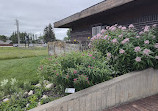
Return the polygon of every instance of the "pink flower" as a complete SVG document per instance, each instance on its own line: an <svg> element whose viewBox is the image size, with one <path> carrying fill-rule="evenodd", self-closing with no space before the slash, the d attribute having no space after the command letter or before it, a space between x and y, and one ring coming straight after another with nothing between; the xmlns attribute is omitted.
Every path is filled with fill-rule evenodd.
<svg viewBox="0 0 158 111"><path fill-rule="evenodd" d="M106 29L109 29L110 27L111 26L106 26Z"/></svg>
<svg viewBox="0 0 158 111"><path fill-rule="evenodd" d="M76 74L77 72L77 70L74 70L73 73Z"/></svg>
<svg viewBox="0 0 158 111"><path fill-rule="evenodd" d="M39 67L42 69L40 70L43 70L43 66Z"/></svg>
<svg viewBox="0 0 158 111"><path fill-rule="evenodd" d="M109 29L109 30L114 31L116 30L116 27L115 26L111 26Z"/></svg>
<svg viewBox="0 0 158 111"><path fill-rule="evenodd" d="M125 53L125 50L121 49L120 49L119 53L121 54Z"/></svg>
<svg viewBox="0 0 158 111"><path fill-rule="evenodd" d="M91 48L91 43L90 44L89 42L88 47Z"/></svg>
<svg viewBox="0 0 158 111"><path fill-rule="evenodd" d="M135 48L135 52L138 52L142 49L138 46L136 47Z"/></svg>
<svg viewBox="0 0 158 111"><path fill-rule="evenodd" d="M141 57L136 57L135 61L140 62L141 62Z"/></svg>
<svg viewBox="0 0 158 111"><path fill-rule="evenodd" d="M100 32L98 35L97 33L97 37L101 37L101 36Z"/></svg>
<svg viewBox="0 0 158 111"><path fill-rule="evenodd" d="M155 56L155 59L158 59L158 56Z"/></svg>
<svg viewBox="0 0 158 111"><path fill-rule="evenodd" d="M144 31L145 32L149 32L150 26L145 26Z"/></svg>
<svg viewBox="0 0 158 111"><path fill-rule="evenodd" d="M140 38L140 36L136 36L136 38Z"/></svg>
<svg viewBox="0 0 158 111"><path fill-rule="evenodd" d="M135 25L131 24L129 25L129 29L131 29L135 27L133 26Z"/></svg>
<svg viewBox="0 0 158 111"><path fill-rule="evenodd" d="M122 34L117 37L121 38L123 37L123 34Z"/></svg>
<svg viewBox="0 0 158 111"><path fill-rule="evenodd" d="M108 39L109 40L112 38L109 36Z"/></svg>
<svg viewBox="0 0 158 111"><path fill-rule="evenodd" d="M156 43L155 46L155 48L158 48L158 43Z"/></svg>
<svg viewBox="0 0 158 111"><path fill-rule="evenodd" d="M148 49L144 49L143 52L145 55L149 55L150 52L152 52Z"/></svg>
<svg viewBox="0 0 158 111"><path fill-rule="evenodd" d="M118 42L116 38L112 40L113 43L117 43Z"/></svg>
<svg viewBox="0 0 158 111"><path fill-rule="evenodd" d="M153 26L154 28L157 27L157 24L154 24Z"/></svg>
<svg viewBox="0 0 158 111"><path fill-rule="evenodd" d="M124 44L127 42L129 42L129 38L124 39L121 43Z"/></svg>
<svg viewBox="0 0 158 111"><path fill-rule="evenodd" d="M59 76L58 72L56 75Z"/></svg>
<svg viewBox="0 0 158 111"><path fill-rule="evenodd" d="M93 67L90 68L93 69Z"/></svg>
<svg viewBox="0 0 158 111"><path fill-rule="evenodd" d="M122 29L122 26L117 27L120 29Z"/></svg>
<svg viewBox="0 0 158 111"><path fill-rule="evenodd" d="M92 57L92 54L88 55L91 57Z"/></svg>
<svg viewBox="0 0 158 111"><path fill-rule="evenodd" d="M125 27L120 28L123 30L124 30L128 29Z"/></svg>
<svg viewBox="0 0 158 111"><path fill-rule="evenodd" d="M145 32L142 31L138 33L140 34L138 35L141 35Z"/></svg>
<svg viewBox="0 0 158 111"><path fill-rule="evenodd" d="M144 44L149 44L149 40L145 40L147 41L144 41Z"/></svg>
<svg viewBox="0 0 158 111"><path fill-rule="evenodd" d="M85 79L88 80L88 77Z"/></svg>
<svg viewBox="0 0 158 111"><path fill-rule="evenodd" d="M74 80L74 82L77 81L77 78L73 79Z"/></svg>
<svg viewBox="0 0 158 111"><path fill-rule="evenodd" d="M91 66L88 66L89 69Z"/></svg>
<svg viewBox="0 0 158 111"><path fill-rule="evenodd" d="M92 59L95 59L95 57L92 57Z"/></svg>
<svg viewBox="0 0 158 111"><path fill-rule="evenodd" d="M108 35L105 35L104 39L106 40L108 37Z"/></svg>
<svg viewBox="0 0 158 111"><path fill-rule="evenodd" d="M101 31L102 34L106 32L105 28L104 30L103 28Z"/></svg>

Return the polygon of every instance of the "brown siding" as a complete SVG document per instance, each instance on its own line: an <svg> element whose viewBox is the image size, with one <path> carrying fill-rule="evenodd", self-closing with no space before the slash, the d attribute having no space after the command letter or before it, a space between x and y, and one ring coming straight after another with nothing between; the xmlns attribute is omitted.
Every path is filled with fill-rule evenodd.
<svg viewBox="0 0 158 111"><path fill-rule="evenodd" d="M148 0L148 2L141 3L137 4L131 4L113 9L105 12L100 13L93 16L82 19L80 21L76 21L76 22L72 24L72 34L71 32L72 40L74 40L75 39L79 41L84 41L88 40L88 37L91 36L92 31L91 30L92 26L96 25L94 24L110 25L117 24L122 25L126 25L133 24L140 30L143 26L148 25L158 24L158 1L154 0Z"/></svg>

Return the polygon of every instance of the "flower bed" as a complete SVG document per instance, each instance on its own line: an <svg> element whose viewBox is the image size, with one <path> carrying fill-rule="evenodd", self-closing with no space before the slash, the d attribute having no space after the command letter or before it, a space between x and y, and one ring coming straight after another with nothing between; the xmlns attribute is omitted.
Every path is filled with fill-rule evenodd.
<svg viewBox="0 0 158 111"><path fill-rule="evenodd" d="M41 61L41 65L39 66L38 71L39 81L35 83L19 83L16 79L12 78L11 80L6 79L0 82L0 110L7 110L12 111L19 110L17 111L24 110L28 110L58 98L65 96L65 88L74 88L78 91L89 87L108 80L115 77L125 73L138 70L142 70L151 67L158 68L158 31L155 24L151 27L147 26L140 32L136 31L133 25L130 25L128 28L116 25L110 27L106 27L106 29L102 30L101 33L91 38L91 41L89 45L93 51L78 52L74 52L58 56L54 56L45 59Z"/></svg>
<svg viewBox="0 0 158 111"><path fill-rule="evenodd" d="M140 32L136 31L135 27L131 24L128 28L121 26L115 25L110 27L108 26L104 29L97 35L91 38L91 44L90 42L89 46L96 49L100 52L101 52L103 56L107 57L109 64L113 66L116 69L114 70L120 71L117 73L125 74L125 73L137 70L142 70L151 67L158 68L158 31L155 24L152 27L146 26L142 29L144 30Z"/></svg>

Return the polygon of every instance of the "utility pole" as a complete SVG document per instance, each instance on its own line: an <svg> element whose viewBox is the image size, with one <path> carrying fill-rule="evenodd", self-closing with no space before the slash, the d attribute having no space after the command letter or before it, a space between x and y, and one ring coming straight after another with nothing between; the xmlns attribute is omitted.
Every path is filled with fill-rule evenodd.
<svg viewBox="0 0 158 111"><path fill-rule="evenodd" d="M17 32L18 44L18 48L20 46L20 42L19 29L19 21L16 19Z"/></svg>

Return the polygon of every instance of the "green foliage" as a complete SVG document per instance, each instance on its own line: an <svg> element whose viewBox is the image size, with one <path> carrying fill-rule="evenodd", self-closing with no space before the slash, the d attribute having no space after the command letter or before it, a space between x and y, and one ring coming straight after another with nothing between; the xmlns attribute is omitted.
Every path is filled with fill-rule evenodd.
<svg viewBox="0 0 158 111"><path fill-rule="evenodd" d="M71 38L71 33L72 29L69 29L67 32L67 37L64 38L64 41L70 40Z"/></svg>
<svg viewBox="0 0 158 111"><path fill-rule="evenodd" d="M78 91L80 90L99 83L110 79L112 78L112 74L114 73L109 65L107 65L106 59L99 54L97 53L91 53L93 52L87 53L88 52L83 53L77 52L72 52L74 53L66 54L61 56L50 58L48 58L42 61L41 65L39 68L39 76L49 80L52 80L54 84L55 83L57 87L60 87L64 92L65 88L69 88L74 87Z"/></svg>
<svg viewBox="0 0 158 111"><path fill-rule="evenodd" d="M107 27L107 30L102 30L101 33L91 39L91 41L90 46L96 49L100 52L101 52L103 56L107 57L108 61L110 65L114 66L115 70L119 71L119 73L124 74L128 72L138 70L142 70L151 67L156 67L158 66L157 63L158 49L156 48L158 41L158 32L156 28L147 26L144 29L144 31L140 32L135 31L134 26L132 25L129 26L129 28L124 27L115 25L116 26Z"/></svg>
<svg viewBox="0 0 158 111"><path fill-rule="evenodd" d="M56 40L54 32L51 24L50 24L47 26L46 27L44 30L44 37L43 35L44 39L45 44L46 43L51 42Z"/></svg>
<svg viewBox="0 0 158 111"><path fill-rule="evenodd" d="M0 35L0 40L3 40L1 41L6 42L8 40L6 36L4 35Z"/></svg>

